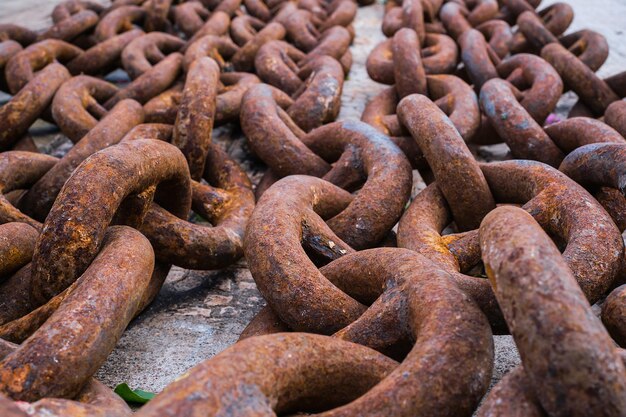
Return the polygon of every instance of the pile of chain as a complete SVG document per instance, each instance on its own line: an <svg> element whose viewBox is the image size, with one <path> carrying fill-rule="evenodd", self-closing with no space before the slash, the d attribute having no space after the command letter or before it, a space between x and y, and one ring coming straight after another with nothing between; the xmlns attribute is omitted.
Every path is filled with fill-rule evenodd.
<svg viewBox="0 0 626 417"><path fill-rule="evenodd" d="M603 80L594 73L609 56L605 37L588 29L563 36L574 16L571 7L561 2L537 11L537 0L388 0L381 28L388 39L373 49L366 64L371 79L390 86L368 103L360 121L337 122L344 80L352 64L353 21L359 5L352 0L116 0L107 8L87 0L68 0L54 8L51 27L38 33L13 24L0 25L0 88L13 96L0 110L0 416L73 416L124 417L134 414L124 402L92 377L114 348L125 328L157 295L172 265L193 269L220 269L244 258L267 304L232 347L191 369L138 411L136 416L266 416L311 413L326 416L626 416L626 284L626 256L621 232L626 228L626 86L626 71ZM255 190L245 171L212 140L213 125L240 124L251 153L268 167ZM523 361L486 395L494 366L493 334L511 334ZM27 131L38 118L55 124L74 144L61 159L41 153ZM469 148L504 142L510 149L510 161L479 163ZM567 89L580 97L565 121L545 123ZM411 199L414 169L429 185ZM211 224L189 222L198 215Z"/></svg>

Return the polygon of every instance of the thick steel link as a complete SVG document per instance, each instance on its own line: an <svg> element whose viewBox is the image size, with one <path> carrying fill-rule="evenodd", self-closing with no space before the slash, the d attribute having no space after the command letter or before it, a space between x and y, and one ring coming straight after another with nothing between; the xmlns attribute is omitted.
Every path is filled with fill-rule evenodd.
<svg viewBox="0 0 626 417"><path fill-rule="evenodd" d="M554 416L617 416L626 412L626 369L608 334L597 317L593 315L589 304L557 247L528 213L516 207L500 207L486 217L481 225L480 242L486 271L520 353L530 387L544 410Z"/></svg>
<svg viewBox="0 0 626 417"><path fill-rule="evenodd" d="M33 258L33 299L44 302L67 288L90 263L102 241L106 228L128 195L141 193L156 186L157 202L177 216L185 218L191 206L191 191L189 183L189 170L182 154L176 147L159 141L139 140L128 143L121 143L103 150L91 156L81 164L65 184L48 215ZM132 215L125 213L124 217L140 224L147 207L146 203L136 204L140 214ZM70 211L79 220L68 221L65 215Z"/></svg>
<svg viewBox="0 0 626 417"><path fill-rule="evenodd" d="M94 34L98 42L102 42L133 29L134 23L142 22L146 16L146 10L140 7L131 5L124 5L112 9L100 20L95 29Z"/></svg>
<svg viewBox="0 0 626 417"><path fill-rule="evenodd" d="M104 103L105 108L110 109L121 100L128 99L133 99L143 104L168 88L177 78L182 68L183 55L177 52L169 55L149 70L145 72L125 87L120 90Z"/></svg>
<svg viewBox="0 0 626 417"><path fill-rule="evenodd" d="M451 73L456 66L458 55L458 48L452 39L445 35L428 33L421 48L421 63L426 74L438 74ZM400 38L396 39L395 34L394 37L377 45L368 56L366 66L369 76L374 80L386 84L395 84L394 65L399 65L406 58L402 55L395 59L393 55L395 48L402 48L402 42L416 41L410 38L404 41ZM411 47L410 43L407 47ZM415 43L411 46L415 47ZM399 53L403 52L399 49Z"/></svg>
<svg viewBox="0 0 626 417"><path fill-rule="evenodd" d="M415 94L404 98L398 105L398 116L403 125L408 129L420 148L433 172L439 188L445 196L454 216L457 226L461 231L476 228L484 216L495 207L495 203L483 174L455 127L442 111L431 101L426 96Z"/></svg>
<svg viewBox="0 0 626 417"><path fill-rule="evenodd" d="M541 51L541 56L553 66L564 80L564 84L575 92L580 98L593 112L601 115L612 102L619 100L617 94L602 80L595 75L592 70L573 54L558 43L552 43L545 46Z"/></svg>
<svg viewBox="0 0 626 417"><path fill-rule="evenodd" d="M0 248L0 280L10 276L29 262L32 257L36 240L39 234L35 228L24 223L11 222L0 225L0 242L2 246Z"/></svg>
<svg viewBox="0 0 626 417"><path fill-rule="evenodd" d="M372 79L392 87L370 91L362 121L338 121L343 84L352 66L358 3L353 0L199 0L114 0L109 8L87 0L67 0L53 9L52 25L37 33L13 24L0 25L0 88L14 95L0 111L0 415L131 417L129 407L91 377L111 352L127 324L155 298L172 264L191 269L217 269L233 264L243 256L267 304L241 335L241 342L190 371L139 411L138 416L214 415L429 416L593 415L622 416L626 407L625 353L612 344L626 344L624 244L619 231L626 229L626 201L622 169L626 150L626 71L602 80L594 74L609 55L605 37L589 29L562 35L573 20L572 7L560 2L538 11L539 0L388 0L381 27L388 39L373 48L365 67ZM494 362L492 332L513 334L523 363L501 381L476 411L489 385ZM54 124L74 145L46 144L32 127L38 117ZM513 157L545 162L518 160L485 164L478 161L510 157L475 145L507 143ZM564 111L563 89L580 95L567 120L554 122ZM240 125L250 147L223 142ZM291 333L257 337L252 336L293 330L322 333L333 337ZM588 304L598 302L602 325ZM259 159L269 168L260 175Z"/></svg>
<svg viewBox="0 0 626 417"><path fill-rule="evenodd" d="M347 189L361 188L352 205L328 224L352 246L359 248L369 247L381 240L396 222L410 193L410 166L402 153L384 136L365 124L358 122L337 122L316 129L305 135L292 128L288 120L281 116L280 108L273 102L273 109L267 104L273 101L270 90L261 85L248 92L244 104L244 131L249 132L248 139L252 149L269 165L275 178L296 174L304 174L318 176ZM329 161L337 161L332 169ZM269 117L265 116L269 110Z"/></svg>
<svg viewBox="0 0 626 417"><path fill-rule="evenodd" d="M126 46L134 40L143 35L143 31L139 29L133 29L99 43L88 49L67 63L67 67L70 72L75 75L81 74L96 75L109 72L116 67L117 62Z"/></svg>
<svg viewBox="0 0 626 417"><path fill-rule="evenodd" d="M499 136L503 138L509 146L514 157L541 161L552 166L558 166L564 157L563 153L554 143L517 99L515 87L508 82L500 79L491 79L482 87L480 95L480 102L481 108L487 117L491 126L495 129Z"/></svg>
<svg viewBox="0 0 626 417"><path fill-rule="evenodd" d="M0 124L2 128L0 132L0 151L8 150L27 132L29 128L51 103L55 94L64 82L70 78L69 72L61 64L50 64L33 77L11 99L8 103L0 107Z"/></svg>
<svg viewBox="0 0 626 417"><path fill-rule="evenodd" d="M365 299L376 300L363 316L346 328L335 334L336 338L355 341L380 348L391 341L375 337L402 337L408 332L416 337L415 345L404 361L378 384L350 403L319 414L323 416L354 416L372 412L395 416L444 414L442 415L470 415L487 386L492 364L493 348L488 325L476 306L457 288L444 272L424 258L409 251L394 249L374 249L345 256L320 269L329 279L343 289ZM449 368L432 378L434 368L440 368L442 362L457 361L459 352L468 352L464 362L469 366L454 378L447 377L446 372L456 372ZM237 344L243 349L256 341L300 336L281 334L246 340ZM390 333L387 327L394 320L405 322ZM384 400L390 393L400 400L392 402ZM441 381L456 382L441 390ZM375 278L376 282L363 281L365 274ZM453 326L458 332L449 333L442 330ZM482 376L479 382L474 378L477 372ZM448 401L461 395L462 401ZM345 399L334 406L351 400ZM449 337L438 337L445 334Z"/></svg>
<svg viewBox="0 0 626 417"><path fill-rule="evenodd" d="M143 121L143 110L140 104L132 100L123 100L112 109L77 143L24 194L20 200L20 208L34 218L40 221L44 221L46 217L63 186L78 166L88 157L101 150L118 143L128 131Z"/></svg>
<svg viewBox="0 0 626 417"><path fill-rule="evenodd" d="M153 66L164 59L169 53L178 52L183 46L185 42L177 37L169 34L157 32L152 32L139 37L130 42L123 50L121 57L122 63L125 70L130 77L134 79L153 68Z"/></svg>
<svg viewBox="0 0 626 417"><path fill-rule="evenodd" d="M266 192L257 203L247 228L244 251L247 262L259 289L275 308L279 304L284 307L279 313L281 318L295 330L306 330L324 334L330 334L346 326L362 314L365 307L327 281L310 259L304 247L324 258L334 259L354 250L333 233L323 219L333 217L345 209L353 199L349 193L323 180L307 176L293 175L279 181ZM279 251L262 250L270 247L283 249Z"/></svg>
<svg viewBox="0 0 626 417"><path fill-rule="evenodd" d="M108 111L102 104L115 95L119 90L115 85L94 77L81 75L73 78L63 84L54 98L52 105L52 116L61 130L72 142L76 143L97 125L99 119L104 118Z"/></svg>
<svg viewBox="0 0 626 417"><path fill-rule="evenodd" d="M64 63L69 61L80 55L83 51L78 47L62 41L53 39L49 39L31 45L15 55L8 62L4 71L8 75L7 82L10 92L15 95L30 81L35 77L35 73L42 70L47 66L55 62Z"/></svg>
<svg viewBox="0 0 626 417"><path fill-rule="evenodd" d="M626 137L626 104L623 100L619 100L610 104L607 108L605 112L605 117L604 119L605 123L609 125L619 132L623 137Z"/></svg>
<svg viewBox="0 0 626 417"><path fill-rule="evenodd" d="M213 124L215 116L216 98L218 88L219 72L219 67L213 59L206 57L195 60L191 65L188 71L179 106L172 139L172 143L180 149L186 157L192 179L199 180L203 173L208 150L211 140Z"/></svg>
<svg viewBox="0 0 626 417"><path fill-rule="evenodd" d="M148 286L154 265L153 253L147 240L138 232L126 227L114 227L105 234L99 254L80 278L76 287L46 322L24 343L0 362L0 390L15 399L34 401L46 397L74 397L98 368L112 350L117 340L132 317L136 314L140 299ZM97 298L103 300L95 306L92 300ZM103 292L109 296L102 297Z"/></svg>
<svg viewBox="0 0 626 417"><path fill-rule="evenodd" d="M621 261L623 245L616 227L602 207L583 189L564 175L544 164L528 161L509 161L480 165L497 203L522 204L552 236L557 236L564 247L563 255L590 302L596 302L611 286L617 276ZM442 232L453 220L443 194L434 182L416 197L400 221L398 231L398 246L411 249L445 266L448 270L456 272L467 272L480 261L477 232L441 236ZM472 294L497 330L501 329L502 321L487 282L479 278L463 275L459 281L462 288ZM594 237L587 233L590 229L595 229Z"/></svg>
<svg viewBox="0 0 626 417"><path fill-rule="evenodd" d="M22 212L14 205L15 201L9 198L10 192L21 190L27 190L41 178L57 163L58 159L54 157L37 153L18 151L8 151L0 154L0 192L2 195L0 198L0 223L13 222L21 222L26 223L35 228L40 230L42 226L40 222L30 217L26 214Z"/></svg>
<svg viewBox="0 0 626 417"><path fill-rule="evenodd" d="M179 380L139 411L138 416L172 416L184 414L216 415L224 411L233 416L245 416L253 414L260 416L271 416L278 412L292 412L304 409L318 410L348 402L365 393L393 371L397 363L391 359L367 347L323 336L295 333L252 338L234 345L215 357L196 366L183 378ZM192 398L209 382L214 388L206 392L201 400Z"/></svg>
<svg viewBox="0 0 626 417"><path fill-rule="evenodd" d="M71 41L95 27L99 20L98 14L91 10L85 9L78 11L63 19L56 21L54 25L38 35L38 40L51 39L59 39L65 41Z"/></svg>

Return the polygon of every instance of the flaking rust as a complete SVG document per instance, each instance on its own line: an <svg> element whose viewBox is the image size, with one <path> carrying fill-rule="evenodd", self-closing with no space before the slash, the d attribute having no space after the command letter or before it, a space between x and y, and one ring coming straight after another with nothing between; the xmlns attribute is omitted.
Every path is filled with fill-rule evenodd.
<svg viewBox="0 0 626 417"><path fill-rule="evenodd" d="M314 415L327 417L386 416L626 416L626 353L626 305L624 242L620 234L626 227L626 105L626 71L601 79L594 74L608 57L608 43L601 34L587 29L565 34L573 19L573 8L562 2L539 9L539 0L388 0L380 26L387 39L372 49L364 68L373 80L388 85L366 104L361 120L338 120L345 80L361 57L352 54L358 7L373 0L205 0L189 2L166 0L114 0L109 7L85 0L67 0L54 7L51 26L37 33L15 24L0 24L0 89L14 95L0 109L0 416L131 417L129 406L92 376L107 358L128 325L156 297L172 265L205 270L247 266L267 304L240 335L240 342L189 370L137 412L136 416L237 416ZM523 363L504 377L485 398L494 366L493 333L513 335ZM72 143L60 158L44 154L28 132L38 118L54 124ZM212 139L214 126L240 124L248 144L235 152ZM498 143L509 148L513 160L481 164L475 157L477 146ZM557 104L568 89L580 96L568 119L554 121ZM428 185L411 200L414 169ZM254 185L240 163L261 180ZM599 302L601 313L597 318L590 305Z"/></svg>

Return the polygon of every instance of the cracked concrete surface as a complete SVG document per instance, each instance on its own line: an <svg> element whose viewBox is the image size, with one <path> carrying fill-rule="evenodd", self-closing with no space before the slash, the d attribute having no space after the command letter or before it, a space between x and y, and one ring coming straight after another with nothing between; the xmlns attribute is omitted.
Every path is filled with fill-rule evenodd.
<svg viewBox="0 0 626 417"><path fill-rule="evenodd" d="M264 303L243 260L230 267L219 271L193 271L173 268L161 292L153 304L131 324L120 340L115 350L95 376L111 387L124 382L133 387L157 392L192 366L216 354L236 341L240 332ZM386 87L369 79L364 66L367 55L375 45L384 39L380 27L383 10L382 4L359 9L355 25L357 35L352 48L354 63L343 92L340 120L359 119L365 103ZM569 2L575 10L575 19L568 32L590 27L606 36L610 47L609 59L598 73L604 77L626 69L626 44L624 36L623 18L626 14L626 0L606 0L595 2L576 0ZM49 25L49 13L58 1L16 0L0 0L0 23L11 22L38 29ZM235 159L242 163L254 182L259 181L262 168L258 161L250 159L240 130L233 126L216 129L215 138ZM495 336L496 358L493 379L494 383L520 361L511 336ZM71 145L49 125L39 123L33 129L38 145L48 153L63 154ZM506 158L506 144L474 150L482 161ZM564 115L576 99L574 93L569 93L561 101L558 112ZM416 191L424 187L417 174ZM555 2L545 0L541 7Z"/></svg>

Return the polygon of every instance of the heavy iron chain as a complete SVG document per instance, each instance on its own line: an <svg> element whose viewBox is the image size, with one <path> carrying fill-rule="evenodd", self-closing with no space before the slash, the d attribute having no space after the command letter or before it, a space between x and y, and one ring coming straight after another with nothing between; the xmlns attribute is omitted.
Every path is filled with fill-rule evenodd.
<svg viewBox="0 0 626 417"><path fill-rule="evenodd" d="M68 0L54 7L51 27L38 33L14 24L0 25L0 88L13 96L0 110L0 415L129 417L134 412L109 389L92 378L127 326L157 295L172 265L193 269L220 269L244 257L266 304L232 347L193 368L137 412L136 416L261 416L313 414L323 416L626 416L626 257L621 233L626 227L626 71L601 80L595 73L609 56L606 38L590 29L567 34L574 10L564 2L538 10L538 0L387 0L381 26L388 39L373 48L365 66L371 79L389 86L367 103L360 121L338 121L344 80L351 66L356 9L373 1L335 0L115 0L108 8L86 0ZM244 169L211 140L214 125L240 124L251 153L268 167L254 188ZM523 361L486 395L494 366L493 334L512 334ZM27 131L38 118L54 123L74 145L61 159L40 153ZM511 160L485 163L474 158L477 146L507 143ZM567 119L553 124L550 118L565 90L579 95ZM414 169L428 185L411 199ZM112 83L107 75L120 68L128 77L126 84ZM209 221L209 226L188 221L191 211ZM601 306L597 317L590 305Z"/></svg>

